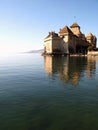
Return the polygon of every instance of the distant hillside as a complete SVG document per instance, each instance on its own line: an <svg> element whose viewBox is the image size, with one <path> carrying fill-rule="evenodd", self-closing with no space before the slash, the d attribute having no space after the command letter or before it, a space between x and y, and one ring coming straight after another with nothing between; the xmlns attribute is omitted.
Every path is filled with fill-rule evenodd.
<svg viewBox="0 0 98 130"><path fill-rule="evenodd" d="M32 50L26 53L41 53L45 50L41 49L38 49L40 50Z"/></svg>

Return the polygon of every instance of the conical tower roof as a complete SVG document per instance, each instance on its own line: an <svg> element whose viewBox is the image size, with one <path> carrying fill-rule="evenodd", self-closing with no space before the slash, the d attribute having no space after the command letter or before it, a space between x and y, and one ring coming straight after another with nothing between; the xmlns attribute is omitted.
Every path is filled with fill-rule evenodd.
<svg viewBox="0 0 98 130"><path fill-rule="evenodd" d="M94 34L90 33L86 36L89 37L93 37L93 35Z"/></svg>
<svg viewBox="0 0 98 130"><path fill-rule="evenodd" d="M76 22L74 23L70 26L70 28L79 27L80 29L80 27Z"/></svg>

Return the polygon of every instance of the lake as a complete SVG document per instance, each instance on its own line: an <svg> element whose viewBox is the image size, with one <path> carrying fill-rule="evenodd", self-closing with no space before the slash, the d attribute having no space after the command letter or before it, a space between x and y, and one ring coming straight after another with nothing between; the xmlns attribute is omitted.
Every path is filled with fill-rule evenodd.
<svg viewBox="0 0 98 130"><path fill-rule="evenodd" d="M10 55L0 56L0 130L98 130L98 58L94 57L67 57L69 56L61 57L56 57L46 56L44 57L39 54L29 54L23 53L25 54L17 54L12 56Z"/></svg>

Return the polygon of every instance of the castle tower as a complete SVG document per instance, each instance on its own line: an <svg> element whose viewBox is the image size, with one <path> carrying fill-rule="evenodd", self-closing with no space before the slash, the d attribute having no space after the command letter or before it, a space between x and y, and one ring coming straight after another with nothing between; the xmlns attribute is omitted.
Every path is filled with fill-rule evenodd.
<svg viewBox="0 0 98 130"><path fill-rule="evenodd" d="M93 41L93 35L94 34L90 33L86 36L87 41L91 44Z"/></svg>
<svg viewBox="0 0 98 130"><path fill-rule="evenodd" d="M86 40L93 46L96 47L96 43L97 39L96 36L95 36L91 33L90 33L86 36Z"/></svg>
<svg viewBox="0 0 98 130"><path fill-rule="evenodd" d="M59 35L62 39L61 44L61 48L62 52L67 53L65 54L69 54L69 40L70 34L72 36L73 35L72 31L68 28L68 26L63 27L65 28L60 29L59 34Z"/></svg>
<svg viewBox="0 0 98 130"><path fill-rule="evenodd" d="M57 33L53 32L49 32L49 34L44 40L44 53L47 54L54 54L52 53L56 52L60 51L60 38Z"/></svg>
<svg viewBox="0 0 98 130"><path fill-rule="evenodd" d="M80 36L81 34L80 30L80 26L76 23L73 23L70 27L71 30L75 35Z"/></svg>

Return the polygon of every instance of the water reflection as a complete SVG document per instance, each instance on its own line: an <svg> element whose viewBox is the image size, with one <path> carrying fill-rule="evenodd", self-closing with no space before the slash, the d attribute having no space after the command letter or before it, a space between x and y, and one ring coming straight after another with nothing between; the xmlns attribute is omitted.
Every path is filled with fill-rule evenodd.
<svg viewBox="0 0 98 130"><path fill-rule="evenodd" d="M86 70L87 74L87 78L92 78L90 77L94 76L96 69L96 65L97 57L89 56L87 58L87 65Z"/></svg>
<svg viewBox="0 0 98 130"><path fill-rule="evenodd" d="M86 76L86 78L92 78L90 77L94 76L96 69L96 58L94 57L68 57L70 56L63 57L59 57L45 56L44 59L45 70L47 74L53 76L54 74L58 74L58 78L66 83L69 82L73 85L75 86L79 84L78 83L81 77Z"/></svg>

